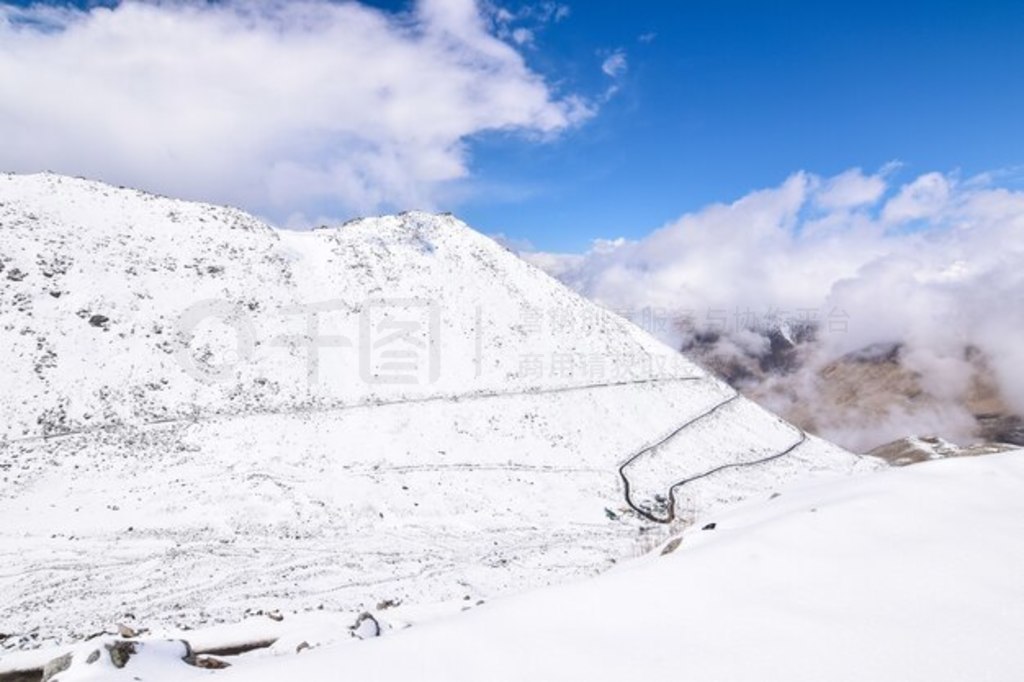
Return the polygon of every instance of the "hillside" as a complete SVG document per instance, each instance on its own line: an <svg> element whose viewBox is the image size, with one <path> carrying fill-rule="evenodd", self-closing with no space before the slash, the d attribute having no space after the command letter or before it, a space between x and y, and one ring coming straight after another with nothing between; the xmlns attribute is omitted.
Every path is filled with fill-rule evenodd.
<svg viewBox="0 0 1024 682"><path fill-rule="evenodd" d="M1024 483L1024 451L986 457L941 461L820 485L784 490L778 498L757 500L725 513L707 516L681 536L681 543L592 580L514 596L466 613L365 643L328 647L296 657L240 661L218 679L274 680L290 675L313 679L341 670L356 679L403 680L650 679L785 681L850 680L1014 680L1024 665L1019 643L1024 635L1024 542L1024 503L1018 491Z"/></svg>
<svg viewBox="0 0 1024 682"><path fill-rule="evenodd" d="M1024 662L1018 642L1024 634L1023 536L1024 450L982 457L956 458L810 485L794 485L728 510L705 515L698 523L643 557L593 579L505 597L471 607L459 602L418 610L402 607L375 612L376 629L351 629L357 613L286 616L279 622L257 616L241 624L188 632L163 631L131 640L106 638L47 652L26 652L21 659L36 655L37 666L65 651L71 652L70 670L58 680L246 680L315 679L434 680L621 679L764 680L1015 680ZM231 641L262 641L270 646L237 655L216 655L226 670L203 670L181 661L187 651L208 651ZM119 641L133 652L124 668L117 669L102 652Z"/></svg>
<svg viewBox="0 0 1024 682"><path fill-rule="evenodd" d="M658 541L673 516L677 526L724 503L769 493L784 483L880 466L811 437L758 407L624 320L601 310L452 217L415 213L368 219L305 233L279 231L237 210L194 204L55 175L1 176L0 185L0 373L6 380L0 404L0 590L5 596L4 649L25 649L80 638L117 622L184 628L235 620L254 610L368 609L383 599L413 603L482 598L596 573Z"/></svg>

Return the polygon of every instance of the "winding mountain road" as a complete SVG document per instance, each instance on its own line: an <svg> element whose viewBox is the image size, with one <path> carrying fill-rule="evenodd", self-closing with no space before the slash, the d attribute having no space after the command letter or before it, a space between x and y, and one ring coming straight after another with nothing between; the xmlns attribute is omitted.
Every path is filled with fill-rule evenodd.
<svg viewBox="0 0 1024 682"><path fill-rule="evenodd" d="M635 453L625 460L617 469L623 484L625 501L632 510L646 520L661 524L669 524L676 519L676 493L678 489L689 483L728 469L754 466L775 460L790 454L807 440L807 433L799 429L799 439L781 452L757 460L724 464L695 475L676 481L668 489L668 510L666 516L658 516L653 512L640 506L633 501L631 494L631 485L625 469L645 455L659 448L698 422L705 419L739 399L741 395L736 391L731 395L701 413L689 419L665 436Z"/></svg>
<svg viewBox="0 0 1024 682"><path fill-rule="evenodd" d="M708 376L682 376L678 377L655 377L544 388L538 387L502 391L485 390L454 394L445 394L387 400L367 400L351 403L301 406L293 408L238 411L211 411L195 416L173 417L137 422L137 426L156 426L204 422L216 419L271 415L275 416L337 412L380 407L441 402L456 402L522 396L568 393L595 389L647 384L673 383L706 380ZM0 448L9 444L43 441L114 430L127 425L114 422L83 429L72 429L47 434L0 440Z"/></svg>

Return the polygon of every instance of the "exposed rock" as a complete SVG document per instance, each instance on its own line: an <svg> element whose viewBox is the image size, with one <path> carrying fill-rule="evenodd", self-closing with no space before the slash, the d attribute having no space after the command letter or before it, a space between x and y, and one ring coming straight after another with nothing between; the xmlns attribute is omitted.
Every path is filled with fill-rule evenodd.
<svg viewBox="0 0 1024 682"><path fill-rule="evenodd" d="M663 556L674 552L681 545L682 539L681 537L677 537L672 539L667 543L665 545L659 554Z"/></svg>
<svg viewBox="0 0 1024 682"><path fill-rule="evenodd" d="M121 624L117 624L117 629L119 636L128 639L134 638L138 636L140 632L128 626Z"/></svg>
<svg viewBox="0 0 1024 682"><path fill-rule="evenodd" d="M106 328L109 322L109 317L99 314L95 314L90 317L89 322L91 326L102 328Z"/></svg>
<svg viewBox="0 0 1024 682"><path fill-rule="evenodd" d="M70 667L73 656L70 652L49 661L44 667L41 682L48 682L60 673L65 671Z"/></svg>
<svg viewBox="0 0 1024 682"><path fill-rule="evenodd" d="M380 625L373 615L367 612L363 612L357 619L355 623L350 629L353 635L360 639L365 639L379 636L380 632Z"/></svg>
<svg viewBox="0 0 1024 682"><path fill-rule="evenodd" d="M760 357L759 362L760 369L765 372L780 374L786 374L796 371L801 365L800 347L814 340L816 336L816 328L811 324L784 323L767 331L769 343L768 352Z"/></svg>
<svg viewBox="0 0 1024 682"><path fill-rule="evenodd" d="M983 414L977 416L979 424L979 436L990 442L1004 443L1024 446L1024 420L1020 416L1003 413Z"/></svg>
<svg viewBox="0 0 1024 682"><path fill-rule="evenodd" d="M123 668L137 651L136 643L122 640L118 640L104 645L108 652L112 664L117 668Z"/></svg>
<svg viewBox="0 0 1024 682"><path fill-rule="evenodd" d="M204 669L223 669L231 666L231 664L218 658L207 655L196 655L194 656L189 656L183 659L187 663L192 666Z"/></svg>

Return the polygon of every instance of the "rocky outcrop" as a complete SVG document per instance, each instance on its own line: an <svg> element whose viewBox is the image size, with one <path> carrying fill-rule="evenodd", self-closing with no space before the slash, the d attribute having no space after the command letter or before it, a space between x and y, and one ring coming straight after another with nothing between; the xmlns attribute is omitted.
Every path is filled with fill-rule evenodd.
<svg viewBox="0 0 1024 682"><path fill-rule="evenodd" d="M211 655L195 653L186 640L142 640L113 638L104 640L93 640L55 658L47 663L41 673L41 682L60 682L65 673L75 673L85 668L91 672L102 669L113 670L130 669L136 659L146 659L156 662L162 661L171 666L177 664L212 670L230 667L229 663Z"/></svg>
<svg viewBox="0 0 1024 682"><path fill-rule="evenodd" d="M968 446L961 446L934 436L904 438L878 447L872 450L867 454L881 458L895 466L903 466L931 460L953 457L967 457L993 454L1017 449L1011 444L980 444Z"/></svg>

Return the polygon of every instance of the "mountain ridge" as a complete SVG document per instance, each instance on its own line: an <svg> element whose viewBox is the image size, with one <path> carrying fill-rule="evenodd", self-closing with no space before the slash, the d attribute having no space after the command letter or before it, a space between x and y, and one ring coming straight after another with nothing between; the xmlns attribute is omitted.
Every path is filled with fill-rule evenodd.
<svg viewBox="0 0 1024 682"><path fill-rule="evenodd" d="M206 625L237 620L248 610L365 609L382 600L421 603L490 596L595 574L670 531L667 515L683 526L701 513L736 500L766 496L787 481L849 474L882 466L809 436L790 452L796 431L632 324L594 305L450 216L413 213L360 220L340 228L301 233L276 230L244 213L51 176L0 176L0 339L8 348L0 368L12 381L0 400L0 509L0 558L10 569L0 580L14 615L4 649L77 639L131 613L145 627Z"/></svg>

